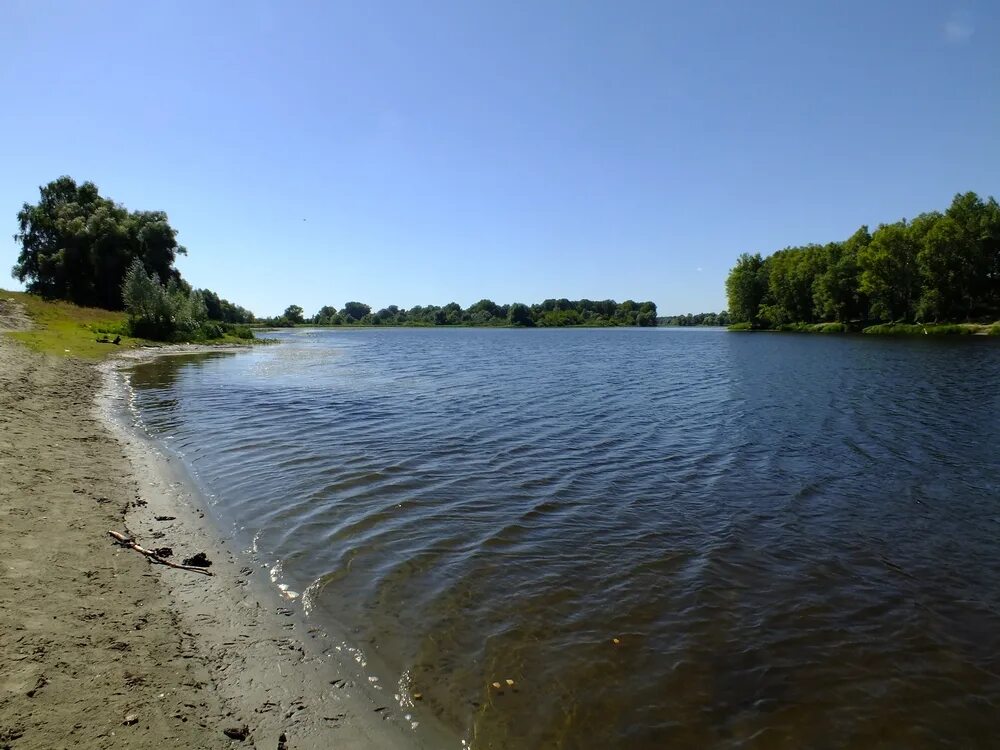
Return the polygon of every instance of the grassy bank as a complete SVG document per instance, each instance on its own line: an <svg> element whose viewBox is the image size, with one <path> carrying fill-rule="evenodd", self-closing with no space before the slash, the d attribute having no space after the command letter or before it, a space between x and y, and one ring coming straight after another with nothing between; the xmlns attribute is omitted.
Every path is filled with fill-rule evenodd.
<svg viewBox="0 0 1000 750"><path fill-rule="evenodd" d="M127 317L124 312L82 307L63 301L49 301L32 294L0 290L0 301L11 300L25 310L33 325L31 330L9 332L11 337L42 353L93 360L101 359L120 349L164 344L128 335ZM227 344L248 342L245 335L224 334L211 340L191 339L191 343ZM117 336L120 340L118 345L111 343Z"/></svg>
<svg viewBox="0 0 1000 750"><path fill-rule="evenodd" d="M897 336L920 335L987 335L1000 336L1000 322L989 324L961 323L939 324L902 324L898 323L882 324L859 328L839 323L800 323L786 324L771 328L754 328L748 321L728 326L729 331L757 331L819 333L861 333L867 335L892 335Z"/></svg>

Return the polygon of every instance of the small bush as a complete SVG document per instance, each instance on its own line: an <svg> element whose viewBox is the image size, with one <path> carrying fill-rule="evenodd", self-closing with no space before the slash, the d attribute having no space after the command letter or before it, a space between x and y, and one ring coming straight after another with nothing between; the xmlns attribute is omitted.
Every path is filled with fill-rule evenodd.
<svg viewBox="0 0 1000 750"><path fill-rule="evenodd" d="M229 333L236 338L244 340L251 340L255 338L253 330L248 326L240 326L234 325L229 327Z"/></svg>
<svg viewBox="0 0 1000 750"><path fill-rule="evenodd" d="M225 326L217 322L210 322L212 321L201 324L199 334L206 339L218 339L224 337L226 334Z"/></svg>
<svg viewBox="0 0 1000 750"><path fill-rule="evenodd" d="M822 333L844 333L849 331L848 325L841 323L825 323L823 324L819 324L813 329L817 332Z"/></svg>
<svg viewBox="0 0 1000 750"><path fill-rule="evenodd" d="M750 331L752 328L751 322L747 321L745 322L735 323L728 326L728 331Z"/></svg>

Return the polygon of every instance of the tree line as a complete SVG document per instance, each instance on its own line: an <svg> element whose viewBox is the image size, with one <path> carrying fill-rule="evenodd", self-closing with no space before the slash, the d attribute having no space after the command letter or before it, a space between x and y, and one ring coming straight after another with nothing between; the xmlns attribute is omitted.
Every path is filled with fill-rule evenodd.
<svg viewBox="0 0 1000 750"><path fill-rule="evenodd" d="M838 323L852 329L880 322L986 322L1000 318L1000 207L992 196L984 201L974 191L956 195L947 210L920 214L912 220L880 225L873 233L864 225L844 241L785 248L763 258L759 253L741 255L727 277L726 287L731 321L765 329L800 323Z"/></svg>
<svg viewBox="0 0 1000 750"><path fill-rule="evenodd" d="M531 305L516 303L500 305L488 299L483 299L465 308L454 302L441 306L416 306L407 310L394 305L373 312L369 305L358 302L346 302L340 310L332 306L324 306L311 317L306 317L302 308L296 305L289 306L281 316L260 321L270 326L290 326L304 323L327 326L482 326L549 327L584 326L653 326L657 325L656 306L652 301L638 302L627 300L620 303L613 300L570 300L562 298Z"/></svg>
<svg viewBox="0 0 1000 750"><path fill-rule="evenodd" d="M94 182L78 183L66 175L40 187L40 198L37 204L24 203L17 215L18 230L14 237L21 249L11 274L31 292L49 299L67 300L78 305L128 311L131 334L165 341L182 334L185 338L217 338L230 332L253 337L248 329L232 327L253 322L254 314L206 289L193 289L174 266L177 256L188 253L177 241L177 234L163 211L131 211L101 194Z"/></svg>
<svg viewBox="0 0 1000 750"><path fill-rule="evenodd" d="M658 325L669 327L689 327L712 326L728 326L732 322L728 311L724 310L718 313L712 312L706 313L666 316L658 318Z"/></svg>

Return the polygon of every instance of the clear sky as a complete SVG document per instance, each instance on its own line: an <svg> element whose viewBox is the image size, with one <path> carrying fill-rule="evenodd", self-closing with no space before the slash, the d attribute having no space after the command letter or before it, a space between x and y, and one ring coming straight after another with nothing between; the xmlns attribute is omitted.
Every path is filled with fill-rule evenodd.
<svg viewBox="0 0 1000 750"><path fill-rule="evenodd" d="M103 193L133 209L165 209L191 254L178 264L187 279L266 316L296 302L310 315L320 306L358 299L371 305L535 301L549 297L653 299L663 314L724 308L724 278L738 253L844 238L858 227L944 207L958 190L1000 195L1000 2L973 1L591 2L256 2L7 2L0 5L0 229L10 237L21 202L37 198L37 186L63 174L96 182ZM17 253L12 240L0 240L0 286Z"/></svg>

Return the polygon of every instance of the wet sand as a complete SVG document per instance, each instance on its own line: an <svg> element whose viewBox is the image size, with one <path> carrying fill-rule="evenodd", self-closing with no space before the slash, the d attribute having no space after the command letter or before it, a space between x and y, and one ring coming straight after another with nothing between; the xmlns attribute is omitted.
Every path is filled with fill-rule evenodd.
<svg viewBox="0 0 1000 750"><path fill-rule="evenodd" d="M92 364L38 355L0 335L0 664L0 748L230 748L399 748L456 746L457 742L395 694L394 686L371 686L363 669L327 633L309 631L266 580L267 571L249 566L243 556L229 552L181 468L139 437L128 422L118 363ZM211 577L151 564L142 555L114 544L106 532L111 529L127 533L145 547L172 547L175 562L201 551L213 561ZM28 324L23 317L5 314L0 330ZM247 727L248 737L233 741L224 730Z"/></svg>

